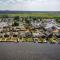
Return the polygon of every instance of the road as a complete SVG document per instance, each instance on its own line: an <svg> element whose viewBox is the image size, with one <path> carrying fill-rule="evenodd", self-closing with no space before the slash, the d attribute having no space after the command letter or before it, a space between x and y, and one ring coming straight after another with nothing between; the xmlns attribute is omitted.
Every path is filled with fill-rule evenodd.
<svg viewBox="0 0 60 60"><path fill-rule="evenodd" d="M8 42L0 42L0 60L60 60L60 45L59 44L55 44L43 43L44 44L39 43L35 43L31 42L32 43L25 42L21 43L23 42L18 43Z"/></svg>

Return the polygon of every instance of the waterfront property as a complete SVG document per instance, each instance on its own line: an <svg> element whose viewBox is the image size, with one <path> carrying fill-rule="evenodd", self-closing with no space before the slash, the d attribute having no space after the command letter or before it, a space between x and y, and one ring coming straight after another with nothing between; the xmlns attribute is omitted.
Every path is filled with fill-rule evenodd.
<svg viewBox="0 0 60 60"><path fill-rule="evenodd" d="M25 17L15 16L17 17L13 17L9 18L11 17L6 18L8 17L4 18L0 18L0 41L3 42L33 42L46 43L48 42L53 43L58 43L56 42L60 43L60 24L56 22L56 19L52 19L48 18L49 19L43 18L45 19L41 18L43 19L35 17Z"/></svg>

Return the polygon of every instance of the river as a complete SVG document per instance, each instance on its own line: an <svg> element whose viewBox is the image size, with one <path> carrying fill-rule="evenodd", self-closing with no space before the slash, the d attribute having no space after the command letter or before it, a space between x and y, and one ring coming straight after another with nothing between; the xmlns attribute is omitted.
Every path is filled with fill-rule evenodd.
<svg viewBox="0 0 60 60"><path fill-rule="evenodd" d="M60 45L59 44L55 44L43 43L37 43L29 42L31 43L27 42L21 42L17 43L9 42L0 42L0 60L60 60Z"/></svg>

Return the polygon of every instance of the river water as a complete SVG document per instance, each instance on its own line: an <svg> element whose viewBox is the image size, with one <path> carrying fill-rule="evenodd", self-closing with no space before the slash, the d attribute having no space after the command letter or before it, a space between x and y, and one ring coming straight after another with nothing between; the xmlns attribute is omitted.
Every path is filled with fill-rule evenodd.
<svg viewBox="0 0 60 60"><path fill-rule="evenodd" d="M0 42L0 60L60 60L60 45L59 44L55 44L43 43L37 43L29 42L31 43L27 42L21 42L17 43L9 42Z"/></svg>

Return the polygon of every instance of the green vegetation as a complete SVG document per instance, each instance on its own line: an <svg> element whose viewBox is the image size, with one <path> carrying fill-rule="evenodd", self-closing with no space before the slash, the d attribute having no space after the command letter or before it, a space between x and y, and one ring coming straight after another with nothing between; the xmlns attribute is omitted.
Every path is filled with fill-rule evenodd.
<svg viewBox="0 0 60 60"><path fill-rule="evenodd" d="M19 23L18 22L14 22L13 26L19 26Z"/></svg>
<svg viewBox="0 0 60 60"><path fill-rule="evenodd" d="M47 13L25 13L21 14L0 14L0 17L5 16L3 15L8 16L14 16L12 17L17 16L16 18L18 18L18 16L24 16L22 17L32 16L45 18L55 18L60 17L60 15L55 14L51 13L53 14Z"/></svg>
<svg viewBox="0 0 60 60"><path fill-rule="evenodd" d="M15 16L14 19L15 21L19 21L19 16Z"/></svg>

